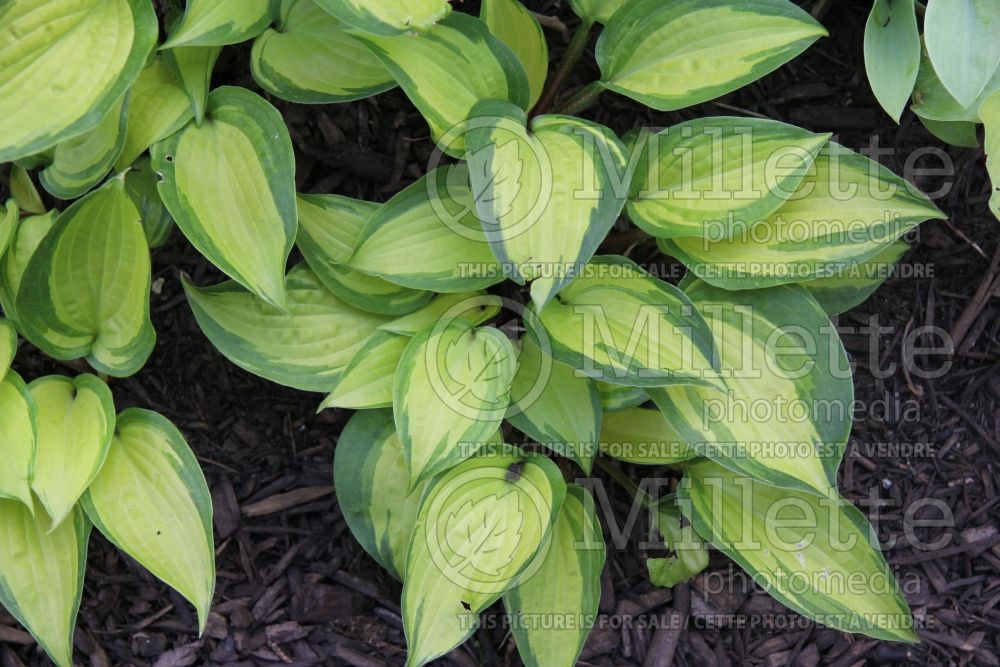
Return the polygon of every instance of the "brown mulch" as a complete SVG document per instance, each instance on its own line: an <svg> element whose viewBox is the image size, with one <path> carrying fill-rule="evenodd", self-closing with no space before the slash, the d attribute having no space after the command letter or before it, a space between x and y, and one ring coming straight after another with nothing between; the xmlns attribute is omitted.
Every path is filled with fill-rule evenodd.
<svg viewBox="0 0 1000 667"><path fill-rule="evenodd" d="M764 664L768 667L865 664L1000 665L1000 302L989 270L1000 243L997 224L985 205L990 193L981 150L943 148L908 112L899 127L879 110L863 76L861 38L869 2L825 3L824 22L832 34L784 69L718 102L676 113L656 113L610 93L584 115L623 132L637 126L662 127L699 115L757 113L817 130L837 132L839 142L859 150L875 139L895 152L882 161L900 173L908 158L931 170L941 163L914 152L927 145L943 149L956 164L953 177L925 174L915 179L926 192L947 184L951 192L936 201L950 221L923 224L904 263L918 274L891 279L869 302L840 318L846 346L858 365L855 382L861 406L841 475L843 493L877 516L881 538L896 543L886 551L921 625L921 644L907 647L825 629L790 613L747 580L726 558L714 553L708 572L670 591L649 585L635 535L623 549L610 548L600 605L605 625L591 633L581 665L635 666ZM78 656L95 666L112 665L403 665L406 656L398 605L400 587L370 559L350 536L332 491L332 463L338 433L350 414L339 410L315 414L320 397L280 387L247 374L222 358L199 331L179 287L179 270L208 285L219 276L175 233L167 246L154 254L153 318L160 340L146 370L112 386L120 409L132 405L157 409L180 426L200 458L213 493L219 576L215 605L205 637L198 638L192 607L94 534L76 641ZM397 90L373 99L339 106L309 107L276 103L285 115L297 145L299 189L383 201L423 173L432 147L424 121ZM462 666L520 664L508 631L494 623L441 663ZM46 664L28 635L0 611L0 667ZM246 46L226 49L215 81L256 87L246 74ZM927 325L950 330L959 323L964 333L957 353L947 358L916 348L938 344L933 335L911 335ZM635 237L624 223L605 244L608 252L629 246L634 259L663 261L649 242L632 248ZM67 370L26 349L14 365L26 378ZM572 16L554 0L528 4L573 26ZM904 526L925 542L941 542L929 551L906 546ZM903 360L925 369L951 364L939 377L926 380ZM942 500L951 515L949 528L933 521L943 517L926 499ZM582 64L576 87L596 77L595 65ZM631 499L619 489L611 499L623 515ZM876 325L890 330L873 338Z"/></svg>

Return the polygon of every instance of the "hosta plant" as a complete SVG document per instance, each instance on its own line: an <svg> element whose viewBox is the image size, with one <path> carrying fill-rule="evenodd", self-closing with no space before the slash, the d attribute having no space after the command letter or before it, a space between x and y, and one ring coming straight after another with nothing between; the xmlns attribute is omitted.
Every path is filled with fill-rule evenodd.
<svg viewBox="0 0 1000 667"><path fill-rule="evenodd" d="M146 0L11 0L0 6L0 149L11 197L0 220L0 414L0 602L30 630L57 664L68 665L91 525L195 604L203 626L215 585L209 497L196 461L179 433L162 417L138 409L113 414L114 379L139 373L156 345L150 317L150 255L177 226L190 245L231 280L206 287L180 276L196 322L221 353L248 372L320 396L320 409L355 409L335 448L334 481L344 517L361 546L402 584L402 610L411 666L428 663L473 635L481 612L502 599L524 663L548 667L574 664L595 621L606 549L593 485L595 466L634 491L625 463L677 482L668 494L640 493L664 556L646 560L654 585L676 586L708 566L708 544L731 557L786 606L833 627L900 642L916 640L908 608L865 517L837 492L836 478L851 427L851 366L830 317L865 301L908 247L900 237L939 211L897 175L821 134L762 118L706 117L623 135L576 115L608 92L666 112L715 99L778 69L826 33L808 12L788 0L571 0L580 25L551 77L546 37L534 14L516 0L484 0L478 17L438 0L190 0L182 7L163 2L163 26ZM360 201L334 193L296 193L294 145L274 102L341 104L398 86L424 117L436 147L428 172L385 202ZM678 286L605 247L614 226L631 223L689 270ZM98 375L25 381L8 369L20 335L58 361L89 364ZM248 41L254 89L212 85L212 70L223 46ZM566 82L595 37L600 79L573 92ZM967 105L984 87L963 79L955 90ZM913 9L900 0L875 11Z"/></svg>

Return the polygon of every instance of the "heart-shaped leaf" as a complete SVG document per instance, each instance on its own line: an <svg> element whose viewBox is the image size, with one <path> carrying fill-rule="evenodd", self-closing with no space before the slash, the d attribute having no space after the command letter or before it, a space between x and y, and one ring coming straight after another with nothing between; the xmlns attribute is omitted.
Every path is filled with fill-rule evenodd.
<svg viewBox="0 0 1000 667"><path fill-rule="evenodd" d="M0 453L5 463L0 469L0 498L8 498L20 501L30 511L34 511L34 502L31 492L32 470L37 442L36 409L34 399L19 375L13 371L8 371L0 381Z"/></svg>

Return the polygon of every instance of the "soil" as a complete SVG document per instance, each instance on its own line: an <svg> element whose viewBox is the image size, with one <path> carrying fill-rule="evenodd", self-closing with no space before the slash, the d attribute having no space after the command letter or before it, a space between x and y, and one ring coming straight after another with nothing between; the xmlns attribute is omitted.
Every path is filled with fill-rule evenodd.
<svg viewBox="0 0 1000 667"><path fill-rule="evenodd" d="M761 114L818 131L836 131L838 141L856 150L878 143L893 150L881 161L900 174L908 159L929 170L941 166L938 157L916 153L928 145L942 151L955 165L951 176L924 173L913 178L927 192L947 185L949 193L936 200L950 220L924 223L903 263L911 272L891 279L866 303L839 318L848 350L858 365L855 382L860 407L841 476L843 495L881 513L877 525L882 539L900 538L907 527L925 542L943 541L931 550L915 548L902 538L886 550L921 626L921 644L909 646L843 634L800 619L746 580L724 556L714 552L708 572L670 591L649 585L636 534L623 549L610 548L600 608L605 619L629 620L624 629L611 622L591 634L580 664L605 666L848 665L872 664L999 665L1000 647L1000 305L990 284L1000 255L998 224L985 206L990 192L981 149L950 149L933 138L908 111L898 126L878 108L864 76L861 38L870 2L819 2L815 8L832 35L774 74L716 102L675 113L657 113L611 93L582 115L623 133L638 126L663 127L696 116ZM338 435L349 414L343 411L316 412L320 397L268 383L228 363L201 334L183 296L178 278L182 270L204 285L220 277L175 231L166 247L155 252L152 315L160 340L146 369L112 385L118 406L157 409L180 426L202 462L215 502L219 586L207 633L199 639L192 607L97 535L92 540L76 643L80 662L102 665L403 665L406 656L398 605L400 588L352 539L336 502L331 469ZM424 173L432 147L425 122L398 90L374 98L345 105L308 107L274 101L285 115L297 146L299 189L383 201ZM462 666L520 664L511 635L496 623L440 662ZM952 330L958 322L967 331L946 372L930 380L902 362L938 368L947 359L912 347L913 331L924 325ZM11 618L0 610L0 667L47 664L46 659ZM603 249L645 261L668 262L621 221ZM226 48L214 81L258 89L247 72L248 47ZM68 370L25 347L14 367L27 378ZM564 0L527 3L538 12L576 25ZM589 54L581 63L567 93L598 77ZM606 480L620 517L628 510L630 496ZM888 331L875 339L876 363L865 330L875 316ZM941 526L941 513L925 499L941 500L952 516L949 526ZM548 29L556 59L569 37ZM938 342L928 334L915 341L930 347ZM459 10L476 12L476 2L466 2Z"/></svg>

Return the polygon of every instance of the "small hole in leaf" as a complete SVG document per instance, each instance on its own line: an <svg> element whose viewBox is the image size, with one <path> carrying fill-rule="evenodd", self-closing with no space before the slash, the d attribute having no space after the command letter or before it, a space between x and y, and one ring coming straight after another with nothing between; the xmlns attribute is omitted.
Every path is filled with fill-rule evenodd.
<svg viewBox="0 0 1000 667"><path fill-rule="evenodd" d="M171 163L175 162L174 161L174 156L169 154L165 156L165 158L166 162Z"/></svg>
<svg viewBox="0 0 1000 667"><path fill-rule="evenodd" d="M471 613L471 605L465 601L463 600L461 601L460 601L462 606L466 611L470 611Z"/></svg>

